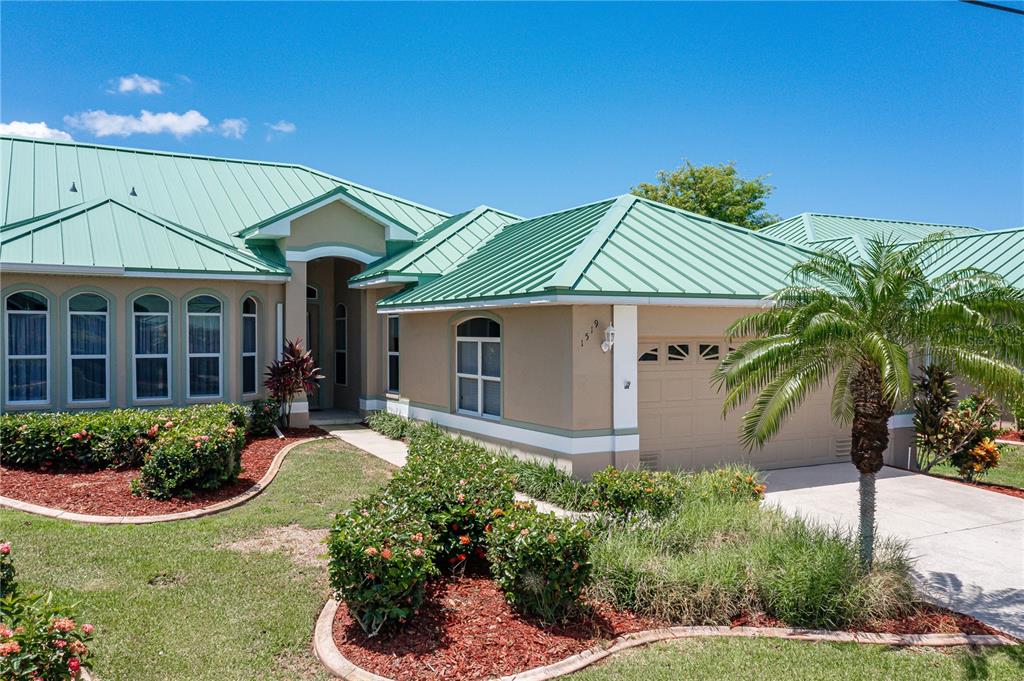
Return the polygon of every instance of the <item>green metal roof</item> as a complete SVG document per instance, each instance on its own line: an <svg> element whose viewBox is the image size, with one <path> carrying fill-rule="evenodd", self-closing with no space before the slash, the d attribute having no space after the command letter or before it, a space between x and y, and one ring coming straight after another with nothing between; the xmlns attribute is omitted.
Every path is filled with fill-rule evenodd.
<svg viewBox="0 0 1024 681"><path fill-rule="evenodd" d="M631 195L619 197L508 225L449 274L393 295L380 303L382 307L428 307L476 301L562 294L758 299L784 285L791 265L808 257L810 251L752 231Z"/></svg>
<svg viewBox="0 0 1024 681"><path fill-rule="evenodd" d="M46 216L68 208L91 205L106 198L242 250L250 228L274 220L335 193L344 194L344 199L403 228L412 235L421 234L448 217L446 213L298 165L228 159L69 142L1 136L0 147L0 225L9 225ZM90 222L101 219L99 212Z"/></svg>
<svg viewBox="0 0 1024 681"><path fill-rule="evenodd" d="M120 201L106 198L66 208L35 219L25 220L0 227L0 260L8 270L24 266L35 268L112 268L116 270L245 275L287 275L289 271L285 265L237 249L233 246Z"/></svg>
<svg viewBox="0 0 1024 681"><path fill-rule="evenodd" d="M480 207L452 216L418 237L411 248L374 264L359 274L351 278L350 282L356 283L393 276L424 278L445 274L453 270L505 226L521 220L519 216L485 206Z"/></svg>
<svg viewBox="0 0 1024 681"><path fill-rule="evenodd" d="M882 236L892 237L900 241L910 241L919 240L932 233L939 231L948 231L955 235L982 231L975 227L872 218L831 215L816 213L803 213L760 230L761 234L770 236L801 245L856 236L867 238Z"/></svg>

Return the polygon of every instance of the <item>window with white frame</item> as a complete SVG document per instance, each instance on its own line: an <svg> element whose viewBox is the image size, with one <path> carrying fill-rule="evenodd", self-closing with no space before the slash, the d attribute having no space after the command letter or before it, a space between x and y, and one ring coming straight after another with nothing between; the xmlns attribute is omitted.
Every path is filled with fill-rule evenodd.
<svg viewBox="0 0 1024 681"><path fill-rule="evenodd" d="M347 385L347 342L348 338L347 313L347 307L343 304L337 304L335 310L335 383L339 385Z"/></svg>
<svg viewBox="0 0 1024 681"><path fill-rule="evenodd" d="M388 392L393 393L399 393L399 316L390 314L387 318L387 380Z"/></svg>
<svg viewBox="0 0 1024 681"><path fill-rule="evenodd" d="M243 394L255 394L258 390L257 341L258 326L257 311L257 302L251 297L247 297L242 303L242 390Z"/></svg>
<svg viewBox="0 0 1024 681"><path fill-rule="evenodd" d="M134 396L136 400L170 399L170 302L164 297L152 293L138 297L133 303L133 340Z"/></svg>
<svg viewBox="0 0 1024 681"><path fill-rule="evenodd" d="M8 383L7 402L12 403L47 403L49 399L49 305L47 299L41 294L29 291L10 294L5 301L5 309L7 328L6 347L8 366Z"/></svg>
<svg viewBox="0 0 1024 681"><path fill-rule="evenodd" d="M501 328L498 322L485 318L474 318L458 324L456 331L456 387L457 411L484 416L501 417Z"/></svg>
<svg viewBox="0 0 1024 681"><path fill-rule="evenodd" d="M68 300L68 311L69 401L74 403L83 402L107 402L109 377L108 362L108 302L106 298L94 293L81 293Z"/></svg>
<svg viewBox="0 0 1024 681"><path fill-rule="evenodd" d="M202 295L191 298L187 303L187 356L188 360L187 383L187 393L190 398L219 397L221 393L222 306L219 300L209 295Z"/></svg>

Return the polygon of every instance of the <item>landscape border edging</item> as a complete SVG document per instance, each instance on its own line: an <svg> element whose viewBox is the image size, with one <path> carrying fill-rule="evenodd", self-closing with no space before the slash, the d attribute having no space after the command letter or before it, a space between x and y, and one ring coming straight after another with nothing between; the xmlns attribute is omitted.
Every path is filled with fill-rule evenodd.
<svg viewBox="0 0 1024 681"><path fill-rule="evenodd" d="M587 649L557 662L499 678L497 681L545 681L573 673L624 650L665 640L707 637L762 637L819 642L853 643L898 646L929 646L934 647L1015 645L1016 641L1000 635L942 634L898 634L863 632L845 632L789 628L709 626L675 626L625 634ZM333 676L350 681L394 681L363 669L346 658L334 643L333 626L339 602L330 597L319 615L314 630L313 647L316 657Z"/></svg>
<svg viewBox="0 0 1024 681"><path fill-rule="evenodd" d="M267 471L261 479L241 494L207 507L168 514L129 516L110 516L82 514L30 503L0 495L0 508L15 510L51 518L89 524L114 525L138 525L198 518L222 512L244 504L265 490L276 476L286 455L297 446L323 438L321 437L310 437L288 444L276 454Z"/></svg>

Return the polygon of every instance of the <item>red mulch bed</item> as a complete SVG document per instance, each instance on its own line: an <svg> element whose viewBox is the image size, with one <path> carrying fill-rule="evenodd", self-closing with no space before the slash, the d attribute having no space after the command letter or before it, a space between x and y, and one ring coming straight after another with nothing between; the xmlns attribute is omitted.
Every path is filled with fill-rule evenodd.
<svg viewBox="0 0 1024 681"><path fill-rule="evenodd" d="M1011 431L1005 431L999 435L998 435L996 439L1009 441L1024 444L1024 431Z"/></svg>
<svg viewBox="0 0 1024 681"><path fill-rule="evenodd" d="M929 476L960 484L974 487L1015 497L1020 499L1024 499L1024 489L1014 487L995 483L981 482L970 482L950 477L931 474L929 472Z"/></svg>
<svg viewBox="0 0 1024 681"><path fill-rule="evenodd" d="M600 606L582 621L566 626L544 628L514 612L492 579L482 576L443 577L427 585L427 598L420 612L397 635L368 638L349 615L343 603L338 609L333 630L335 643L344 656L366 670L401 681L441 680L460 681L497 677L552 663L591 647L597 643L625 633L657 628L659 622Z"/></svg>
<svg viewBox="0 0 1024 681"><path fill-rule="evenodd" d="M669 626L663 622L638 616L599 604L581 621L564 626L546 627L513 611L494 582L486 576L468 576L462 577L444 577L428 585L426 600L420 612L398 633L368 638L348 613L343 602L338 608L333 627L334 642L345 657L365 670L400 681L466 681L498 677L553 663L623 634ZM872 623L870 631L903 634L941 633L994 634L1001 633L970 617L923 604L914 615ZM731 626L786 627L785 623L760 613L733 618Z"/></svg>
<svg viewBox="0 0 1024 681"><path fill-rule="evenodd" d="M283 447L302 439L324 435L324 431L318 428L288 429L283 440L273 436L253 438L248 441L241 455L242 471L235 482L215 490L200 492L188 499L177 498L164 501L131 495L130 481L139 475L138 469L106 470L87 472L62 471L58 472L27 471L0 467L0 495L35 504L77 513L116 516L135 516L158 515L200 509L242 494L259 481L268 470L274 457Z"/></svg>

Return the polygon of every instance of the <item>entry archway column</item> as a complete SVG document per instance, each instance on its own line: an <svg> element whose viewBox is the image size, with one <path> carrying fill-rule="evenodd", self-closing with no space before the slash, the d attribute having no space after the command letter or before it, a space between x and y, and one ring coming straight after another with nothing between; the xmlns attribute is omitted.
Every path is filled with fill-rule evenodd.
<svg viewBox="0 0 1024 681"><path fill-rule="evenodd" d="M285 285L285 304L284 335L286 340L294 340L298 338L303 338L303 346L308 348L309 340L305 338L306 333L307 295L307 262L289 260L287 264L291 270L291 278ZM309 407L307 395L303 392L296 397L292 405L290 426L296 428L304 428L309 426Z"/></svg>

